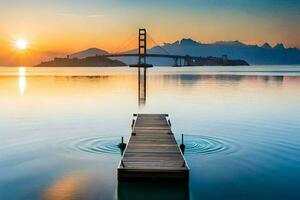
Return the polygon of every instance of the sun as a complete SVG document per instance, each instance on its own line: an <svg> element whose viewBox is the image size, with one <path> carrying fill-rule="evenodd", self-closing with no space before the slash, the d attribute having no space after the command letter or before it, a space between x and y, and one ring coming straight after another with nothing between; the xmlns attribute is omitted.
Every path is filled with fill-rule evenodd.
<svg viewBox="0 0 300 200"><path fill-rule="evenodd" d="M26 40L24 39L20 39L16 41L16 47L21 50L23 50L27 48L28 44Z"/></svg>

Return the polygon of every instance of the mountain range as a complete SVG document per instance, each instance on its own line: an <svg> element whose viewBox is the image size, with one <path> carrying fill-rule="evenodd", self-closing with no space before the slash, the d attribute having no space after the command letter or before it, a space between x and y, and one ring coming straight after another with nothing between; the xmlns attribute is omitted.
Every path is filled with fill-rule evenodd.
<svg viewBox="0 0 300 200"><path fill-rule="evenodd" d="M206 57L211 56L216 57L220 57L223 55L227 55L229 59L241 59L246 61L252 65L285 65L300 64L300 50L296 48L285 48L283 44L279 43L273 47L267 43L263 44L262 46L254 45L248 45L243 43L239 41L220 41L213 43L207 44L195 41L191 39L183 39L172 43L166 43L161 46L156 46L148 50L148 53L155 54L166 54L198 56ZM77 57L78 58L82 58L91 56L107 54L107 51L95 48L91 48L86 50L79 52L70 55L71 58ZM148 62L155 65L172 65L174 61L164 58L149 58ZM128 64L132 64L136 63L136 58L130 57L121 57L117 59ZM123 53L136 53L138 49L134 49Z"/></svg>

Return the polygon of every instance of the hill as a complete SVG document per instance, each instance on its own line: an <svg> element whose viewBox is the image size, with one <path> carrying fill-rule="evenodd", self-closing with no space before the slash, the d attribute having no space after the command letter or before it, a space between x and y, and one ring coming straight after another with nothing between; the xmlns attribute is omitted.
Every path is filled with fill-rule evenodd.
<svg viewBox="0 0 300 200"><path fill-rule="evenodd" d="M108 52L104 50L96 48L91 48L78 52L74 53L68 56L71 58L76 58L80 59L82 58L91 57L99 55L103 55L108 54Z"/></svg>
<svg viewBox="0 0 300 200"><path fill-rule="evenodd" d="M126 64L118 60L114 60L100 56L94 56L92 57L88 57L80 59L76 58L68 58L70 57L64 58L53 58L55 59L47 62L42 62L34 67L108 67L123 66L127 66Z"/></svg>

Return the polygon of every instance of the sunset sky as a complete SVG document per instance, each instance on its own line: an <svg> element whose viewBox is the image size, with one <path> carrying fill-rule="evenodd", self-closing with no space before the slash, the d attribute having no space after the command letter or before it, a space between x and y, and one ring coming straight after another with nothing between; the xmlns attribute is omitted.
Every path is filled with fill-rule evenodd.
<svg viewBox="0 0 300 200"><path fill-rule="evenodd" d="M296 0L208 0L189 0L181 1L165 0L161 1L155 0L150 1L124 0L53 0L49 1L33 0L0 0L0 65L17 65L16 60L21 60L31 56L29 64L34 63L52 56L70 53L92 47L96 47L110 51L118 51L125 41L137 32L138 27L146 27L149 33L158 43L173 42L182 38L189 38L206 43L223 40L239 40L248 44L262 44L267 41L272 45L282 42L287 47L295 47L300 48L300 1ZM21 52L15 47L18 39L26 39L28 46L27 52ZM134 45L126 48L134 48Z"/></svg>

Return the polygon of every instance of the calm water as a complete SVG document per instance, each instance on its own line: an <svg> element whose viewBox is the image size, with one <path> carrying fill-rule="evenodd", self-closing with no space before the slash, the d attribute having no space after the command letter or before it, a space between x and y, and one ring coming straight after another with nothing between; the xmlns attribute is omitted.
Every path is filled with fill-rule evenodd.
<svg viewBox="0 0 300 200"><path fill-rule="evenodd" d="M138 78L137 69L121 68L4 68L0 68L0 199L44 199L48 200L75 199L193 199L300 199L300 66L271 67L253 66L251 67L206 67L184 68L156 68L148 70L146 83ZM117 183L116 170L121 154L117 146L122 135L128 140L133 112L147 113L169 113L173 129L180 143L180 134L184 134L186 147L185 155L191 170L189 187L175 185L159 184Z"/></svg>

